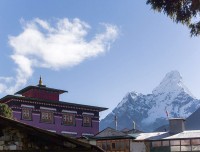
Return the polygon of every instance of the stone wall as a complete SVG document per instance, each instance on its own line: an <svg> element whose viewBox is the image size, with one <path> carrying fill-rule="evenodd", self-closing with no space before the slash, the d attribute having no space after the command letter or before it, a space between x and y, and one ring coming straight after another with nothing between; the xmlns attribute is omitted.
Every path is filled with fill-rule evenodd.
<svg viewBox="0 0 200 152"><path fill-rule="evenodd" d="M27 145L26 144L25 140L27 137L25 135L17 130L10 127L6 128L1 130L1 134L2 134L4 135L0 137L0 150L22 150L24 146L29 146ZM31 144L30 142L29 145Z"/></svg>

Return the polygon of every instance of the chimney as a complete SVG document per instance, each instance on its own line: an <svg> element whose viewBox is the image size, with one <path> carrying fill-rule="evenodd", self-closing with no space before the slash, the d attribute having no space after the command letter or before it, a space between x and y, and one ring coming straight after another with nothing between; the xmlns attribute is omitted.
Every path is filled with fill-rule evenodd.
<svg viewBox="0 0 200 152"><path fill-rule="evenodd" d="M135 131L136 128L135 127L136 125L134 120L133 123L133 128Z"/></svg>
<svg viewBox="0 0 200 152"><path fill-rule="evenodd" d="M180 118L172 118L170 119L169 120L169 133L171 134L175 134L185 131L185 122L184 124L185 120L186 119Z"/></svg>
<svg viewBox="0 0 200 152"><path fill-rule="evenodd" d="M117 131L117 116L116 114L114 120L115 118L114 122L115 120L115 128Z"/></svg>

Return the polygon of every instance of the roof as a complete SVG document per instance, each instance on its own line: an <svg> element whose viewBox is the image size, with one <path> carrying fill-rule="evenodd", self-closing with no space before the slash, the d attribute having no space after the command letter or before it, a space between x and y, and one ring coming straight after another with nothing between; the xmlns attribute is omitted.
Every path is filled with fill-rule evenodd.
<svg viewBox="0 0 200 152"><path fill-rule="evenodd" d="M49 103L57 105L61 105L72 106L79 106L87 108L97 109L99 112L102 111L107 110L108 108L93 106L80 104L67 102L61 101L56 101L41 99L35 98L31 98L22 96L8 95L0 99L0 102L5 101L6 99L6 101L10 99L17 99L26 101L26 100L30 101L34 101L35 103L35 101Z"/></svg>
<svg viewBox="0 0 200 152"><path fill-rule="evenodd" d="M15 128L22 131L28 135L33 136L39 139L51 142L56 145L61 145L67 147L68 147L68 145L64 143L67 142L74 145L76 147L81 147L85 149L90 149L90 151L94 151L92 150L98 151L102 151L101 149L96 146L88 144L89 143L82 142L78 140L68 137L58 134L51 132L38 128L34 127L18 121L11 119L0 116L0 123L1 127L3 126L7 126Z"/></svg>
<svg viewBox="0 0 200 152"><path fill-rule="evenodd" d="M187 118L185 124L186 130L200 130L200 121L196 121L199 120L200 114L200 108L199 108Z"/></svg>
<svg viewBox="0 0 200 152"><path fill-rule="evenodd" d="M165 139L179 139L194 138L200 138L200 130L192 130L188 131L184 131L180 133L174 135L164 138Z"/></svg>
<svg viewBox="0 0 200 152"><path fill-rule="evenodd" d="M161 126L154 131L155 132L161 132L166 131L164 132L169 131L169 124L167 124L162 126Z"/></svg>
<svg viewBox="0 0 200 152"><path fill-rule="evenodd" d="M106 139L121 139L134 138L122 132L109 127L105 129L100 132L93 137L91 138L98 139L103 139L101 140Z"/></svg>
<svg viewBox="0 0 200 152"><path fill-rule="evenodd" d="M170 140L183 139L200 138L200 130L191 130L189 131L184 131L180 133L174 134L173 135L168 132L157 132L147 133L129 134L129 136L131 136L135 138L134 141L148 141L165 140Z"/></svg>
<svg viewBox="0 0 200 152"><path fill-rule="evenodd" d="M128 134L131 136L136 138L133 140L137 141L150 140L156 140L161 139L170 135L169 134L168 132L153 132L151 133L142 133Z"/></svg>
<svg viewBox="0 0 200 152"><path fill-rule="evenodd" d="M123 129L122 132L124 132L126 134L141 133L142 133L144 132L137 129Z"/></svg>
<svg viewBox="0 0 200 152"><path fill-rule="evenodd" d="M39 85L35 86L28 86L15 93L16 94L22 94L27 91L33 89L44 90L49 91L56 92L60 94L67 92L69 91L67 91L58 89L52 88L47 87L43 85Z"/></svg>

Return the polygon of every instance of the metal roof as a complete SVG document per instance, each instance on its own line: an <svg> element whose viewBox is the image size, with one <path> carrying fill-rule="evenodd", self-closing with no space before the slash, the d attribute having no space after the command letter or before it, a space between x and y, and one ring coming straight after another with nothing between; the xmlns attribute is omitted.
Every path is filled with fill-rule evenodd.
<svg viewBox="0 0 200 152"><path fill-rule="evenodd" d="M69 91L67 91L58 89L52 88L47 87L43 85L39 85L37 86L28 86L22 89L15 93L16 94L22 94L27 91L33 89L44 90L49 91L56 92L60 94L67 92Z"/></svg>
<svg viewBox="0 0 200 152"><path fill-rule="evenodd" d="M192 130L188 131L184 131L180 133L174 135L164 138L165 139L178 139L193 138L200 138L200 130Z"/></svg>
<svg viewBox="0 0 200 152"><path fill-rule="evenodd" d="M164 137L169 136L168 132L154 132L150 133L142 133L128 134L131 136L136 138L134 140L138 141L145 140L155 140L160 139Z"/></svg>

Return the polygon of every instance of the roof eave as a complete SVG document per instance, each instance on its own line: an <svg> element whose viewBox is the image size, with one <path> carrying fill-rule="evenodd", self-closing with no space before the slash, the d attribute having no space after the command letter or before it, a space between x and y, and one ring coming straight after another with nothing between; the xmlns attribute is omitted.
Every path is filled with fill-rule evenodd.
<svg viewBox="0 0 200 152"><path fill-rule="evenodd" d="M24 88L13 94L16 94L14 95L18 94L22 94L28 90L33 89L37 88L36 89L46 90L50 90L56 92L58 92L60 94L67 92L68 94L68 91L64 90L57 89L45 87L35 86L28 86Z"/></svg>

